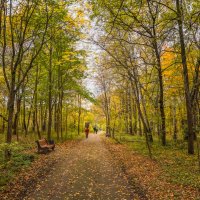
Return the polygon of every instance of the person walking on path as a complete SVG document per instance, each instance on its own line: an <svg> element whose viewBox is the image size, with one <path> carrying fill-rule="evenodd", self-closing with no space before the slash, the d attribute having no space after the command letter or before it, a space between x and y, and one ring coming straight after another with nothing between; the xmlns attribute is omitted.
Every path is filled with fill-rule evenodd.
<svg viewBox="0 0 200 200"><path fill-rule="evenodd" d="M89 127L86 127L85 130L86 140L88 138L89 132Z"/></svg>
<svg viewBox="0 0 200 200"><path fill-rule="evenodd" d="M96 133L97 135L98 130L97 126L96 125L93 127L94 133Z"/></svg>

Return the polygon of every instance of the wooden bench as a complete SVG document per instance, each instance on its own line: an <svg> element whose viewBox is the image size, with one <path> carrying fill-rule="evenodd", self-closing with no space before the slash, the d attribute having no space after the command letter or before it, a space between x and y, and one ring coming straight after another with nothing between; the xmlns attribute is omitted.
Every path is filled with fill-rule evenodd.
<svg viewBox="0 0 200 200"><path fill-rule="evenodd" d="M54 150L55 147L55 143L54 142L51 144L50 145L46 139L41 139L36 141L38 149L38 153L46 153L50 150Z"/></svg>

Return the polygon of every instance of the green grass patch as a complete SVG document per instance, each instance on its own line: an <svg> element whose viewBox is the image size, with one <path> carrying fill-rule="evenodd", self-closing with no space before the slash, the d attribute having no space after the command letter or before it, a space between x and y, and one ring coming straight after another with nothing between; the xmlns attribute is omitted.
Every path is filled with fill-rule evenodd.
<svg viewBox="0 0 200 200"><path fill-rule="evenodd" d="M154 141L152 145L151 146L153 157L159 164L164 171L164 172L163 176L167 178L169 181L180 184L185 185L187 185L200 188L200 174L198 166L198 161L197 154L193 155L188 155L187 152L187 142L185 141L180 141L174 142L169 140L168 139L167 144L164 148L158 139L154 139ZM120 142L121 143L125 144L132 150L133 150L138 153L143 155L148 156L148 150L146 146L145 139L144 137L138 136L133 136L125 134L123 134L123 136L116 135L116 140ZM197 152L197 149L195 149L195 152Z"/></svg>
<svg viewBox="0 0 200 200"><path fill-rule="evenodd" d="M36 158L36 154L30 154L32 153L26 154L27 146L25 146L16 142L10 145L3 143L0 144L0 186L0 190L3 190L4 187L15 175L17 173L23 168L29 166L32 161ZM12 153L11 157L9 161L5 161L4 156L5 149L9 149Z"/></svg>

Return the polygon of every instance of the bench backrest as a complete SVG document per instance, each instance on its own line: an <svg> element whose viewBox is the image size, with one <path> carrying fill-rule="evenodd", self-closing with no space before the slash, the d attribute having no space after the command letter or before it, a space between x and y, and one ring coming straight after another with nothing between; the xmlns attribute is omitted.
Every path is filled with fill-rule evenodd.
<svg viewBox="0 0 200 200"><path fill-rule="evenodd" d="M45 139L40 139L42 140L38 140L38 142L41 147L47 145L48 145L47 140Z"/></svg>

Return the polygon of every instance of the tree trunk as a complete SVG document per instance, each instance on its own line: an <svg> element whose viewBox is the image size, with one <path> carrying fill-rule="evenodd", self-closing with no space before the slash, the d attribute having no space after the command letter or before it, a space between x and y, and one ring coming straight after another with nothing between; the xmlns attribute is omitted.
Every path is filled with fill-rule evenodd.
<svg viewBox="0 0 200 200"><path fill-rule="evenodd" d="M129 120L129 134L132 135L133 135L133 115L132 100L131 89L128 85L128 106Z"/></svg>
<svg viewBox="0 0 200 200"><path fill-rule="evenodd" d="M80 133L80 129L81 115L81 97L82 96L78 95L78 136Z"/></svg>
<svg viewBox="0 0 200 200"><path fill-rule="evenodd" d="M135 85L136 87L133 86L133 82L132 84L132 87L133 93L135 97L135 102L136 102L139 115L144 127L144 131L146 140L146 144L149 152L149 157L152 158L151 146L150 145L149 135L151 135L151 131L149 127L148 128L148 123L146 123L146 120L145 120L141 110L141 106L140 105L138 91L139 93L137 86L137 84Z"/></svg>
<svg viewBox="0 0 200 200"><path fill-rule="evenodd" d="M48 97L48 128L47 137L49 141L51 139L51 135L52 119L52 52L53 54L52 46L50 46L49 63L49 69L48 78L49 78L48 82L49 86Z"/></svg>
<svg viewBox="0 0 200 200"><path fill-rule="evenodd" d="M35 84L35 88L34 95L35 93L34 102L34 119L36 127L38 138L41 139L41 135L39 127L38 116L38 83L39 79L38 81L39 76L38 78L39 74L39 68L37 64L36 71L36 75ZM34 128L35 130L35 127Z"/></svg>
<svg viewBox="0 0 200 200"><path fill-rule="evenodd" d="M68 133L68 109L66 105L66 113L65 124L66 122L65 127L65 132L67 136Z"/></svg>
<svg viewBox="0 0 200 200"><path fill-rule="evenodd" d="M60 96L60 129L61 139L63 139L63 98L64 94L62 89Z"/></svg>
<svg viewBox="0 0 200 200"><path fill-rule="evenodd" d="M193 118L192 103L190 93L189 81L188 70L186 54L185 46L185 42L183 30L183 14L182 3L180 0L176 0L177 18L179 34L180 43L181 47L181 54L183 73L184 83L184 87L186 103L187 118L188 140L188 153L190 154L194 154L194 143L193 124Z"/></svg>
<svg viewBox="0 0 200 200"><path fill-rule="evenodd" d="M176 107L174 104L173 115L173 138L176 143L177 140L177 124L176 111Z"/></svg>
<svg viewBox="0 0 200 200"><path fill-rule="evenodd" d="M134 121L134 126L133 130L134 128L134 132L137 136L138 130L138 114L136 104L132 96L133 111Z"/></svg>
<svg viewBox="0 0 200 200"><path fill-rule="evenodd" d="M19 140L18 133L17 129L18 129L19 116L21 105L21 98L23 97L19 96L17 97L16 106L17 108L14 119L13 127L14 131L13 129L13 135L16 135L17 137L17 142Z"/></svg>
<svg viewBox="0 0 200 200"><path fill-rule="evenodd" d="M139 135L142 136L143 135L141 121L141 119L138 113L138 119L139 131Z"/></svg>
<svg viewBox="0 0 200 200"><path fill-rule="evenodd" d="M14 105L15 97L14 92L13 90L9 96L8 105L8 122L7 133L6 142L10 144L12 140L12 131L13 123L14 109Z"/></svg>
<svg viewBox="0 0 200 200"><path fill-rule="evenodd" d="M8 112L8 119L7 128L6 143L10 144L12 141L12 130L13 124L14 108L14 104L15 98L14 89L10 91L8 102L7 108ZM6 149L5 152L5 159L8 160L10 159L11 155L11 153L9 149Z"/></svg>
<svg viewBox="0 0 200 200"><path fill-rule="evenodd" d="M54 106L54 131L55 131L57 136L57 140L61 139L60 138L59 131L59 129L60 118L59 111L60 113L59 104L57 105L56 103Z"/></svg>
<svg viewBox="0 0 200 200"><path fill-rule="evenodd" d="M165 146L166 144L166 126L165 117L164 100L164 91L162 70L160 56L158 49L157 38L155 28L154 29L154 42L153 44L155 52L156 57L156 61L158 73L159 85L159 106L160 110L161 124L161 133L162 145Z"/></svg>

